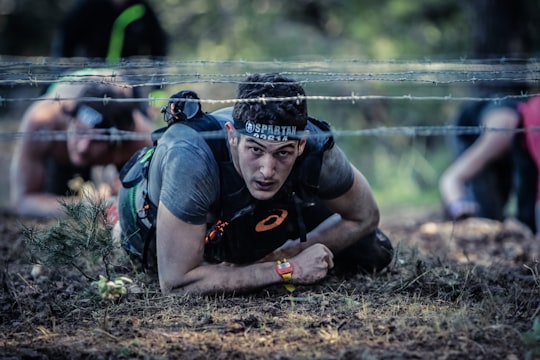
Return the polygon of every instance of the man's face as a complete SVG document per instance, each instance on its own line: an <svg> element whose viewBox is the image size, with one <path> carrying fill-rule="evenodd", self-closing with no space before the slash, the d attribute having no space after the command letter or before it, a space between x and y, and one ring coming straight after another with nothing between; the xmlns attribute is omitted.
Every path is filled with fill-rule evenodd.
<svg viewBox="0 0 540 360"><path fill-rule="evenodd" d="M284 184L288 177L296 160L304 150L305 144L305 140L276 141L265 140L245 135L240 135L239 137L229 138L235 166L237 170L243 178L249 191L253 197L259 200L266 200L272 198Z"/></svg>
<svg viewBox="0 0 540 360"><path fill-rule="evenodd" d="M95 137L101 134L98 129L94 129L83 123L75 119L71 121L68 130L68 136L67 145L70 161L77 166L100 165L110 163L112 160L110 142L106 140L96 140Z"/></svg>

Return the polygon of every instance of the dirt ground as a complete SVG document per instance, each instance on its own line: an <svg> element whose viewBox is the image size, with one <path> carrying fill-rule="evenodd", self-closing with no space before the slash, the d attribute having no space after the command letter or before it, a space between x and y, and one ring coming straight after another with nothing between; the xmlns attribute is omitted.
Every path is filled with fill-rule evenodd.
<svg viewBox="0 0 540 360"><path fill-rule="evenodd" d="M127 294L115 301L106 301L99 296L96 284L72 269L58 266L37 268L30 260L23 234L23 227L48 228L57 222L17 218L5 210L0 210L0 359L366 359L503 359L507 360L540 358L540 330L533 332L535 318L540 320L540 240L515 221L501 223L479 219L471 219L458 223L445 222L436 210L403 209L384 213L381 227L393 241L396 251L392 265L380 274L340 274L333 272L320 284L298 287L291 295L280 285L249 294L197 297L162 296L155 280L133 270L127 261L120 262L115 271L134 280L127 288ZM0 171L7 174L13 142L0 140ZM8 176L0 176L0 209L4 209L7 202ZM1 123L3 131L16 131L16 121Z"/></svg>
<svg viewBox="0 0 540 360"><path fill-rule="evenodd" d="M245 295L202 297L177 297L161 295L154 280L126 268L120 272L134 280L125 296L110 304L99 297L95 284L69 269L37 269L28 261L20 225L37 226L55 223L16 218L5 211L0 217L1 286L0 291L0 358L5 359L166 359L509 359L533 358L540 343L524 343L523 335L532 329L533 319L540 316L539 241L514 220L501 223L474 218L458 224L443 222L438 214L417 214L406 211L381 225L396 247L396 256L390 269L378 275L344 274L333 273L324 281L314 286L299 286L290 296L280 285Z"/></svg>

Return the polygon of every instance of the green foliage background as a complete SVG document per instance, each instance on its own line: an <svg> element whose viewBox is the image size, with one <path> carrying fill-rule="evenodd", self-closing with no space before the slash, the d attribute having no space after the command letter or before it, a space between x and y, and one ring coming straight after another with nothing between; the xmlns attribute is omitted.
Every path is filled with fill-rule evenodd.
<svg viewBox="0 0 540 360"><path fill-rule="evenodd" d="M474 56L472 34L474 17L472 11L474 1L436 0L403 1L399 0L365 0L361 1L339 0L255 0L251 1L229 0L147 0L156 10L169 37L170 61L218 61L212 65L199 64L196 69L185 71L221 74L274 71L312 71L342 74L371 72L369 66L383 62L372 71L385 71L400 69L408 71L430 61L469 59ZM405 135L385 136L354 136L338 138L338 142L370 181L382 206L392 208L403 205L438 205L437 179L450 160L446 139L440 136L416 137ZM328 101L313 101L309 104L311 115L327 120L338 130L354 130L390 126L442 125L449 123L460 105L457 101L413 101L388 99L377 101L368 100L351 103ZM49 54L53 36L64 14L74 2L69 0L0 0L0 55L45 56ZM383 96L458 96L470 93L472 84L452 85L431 84L403 81L337 81L321 83L306 83L307 95L343 96L352 94ZM203 98L233 98L236 85L221 86L211 85L195 88ZM531 28L532 39L539 44L540 34L531 27L540 21L538 1L527 0L530 18L522 20ZM178 90L172 86L168 91ZM353 59L359 62L343 61Z"/></svg>

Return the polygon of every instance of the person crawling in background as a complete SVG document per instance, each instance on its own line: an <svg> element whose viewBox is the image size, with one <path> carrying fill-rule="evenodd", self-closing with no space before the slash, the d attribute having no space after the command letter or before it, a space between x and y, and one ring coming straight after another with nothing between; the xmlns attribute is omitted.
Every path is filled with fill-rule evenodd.
<svg viewBox="0 0 540 360"><path fill-rule="evenodd" d="M540 97L533 97L524 101L490 101L468 104L456 119L456 126L481 126L499 131L486 131L478 135L456 135L454 139L456 158L444 172L440 178L439 187L446 213L453 221L471 217L479 217L502 221L510 215L509 206L510 198L513 194L516 200L514 218L528 226L533 233L538 233L540 226L540 185L538 173L540 166L540 132L534 129L540 125Z"/></svg>
<svg viewBox="0 0 540 360"><path fill-rule="evenodd" d="M114 194L119 190L118 173L114 168L120 168L136 150L152 143L150 135L152 126L141 103L130 101L96 101L89 98L127 99L136 97L135 92L122 81L104 82L105 76L102 70L93 71L87 70L73 74L52 85L45 94L25 111L19 131L24 135L15 147L10 170L10 189L11 205L14 212L20 216L51 217L62 215L63 210L61 202L75 196L82 182L91 180L92 173L97 174L93 169L107 169L109 179L106 184L101 184L100 196L106 197ZM108 135L118 130L130 131L149 135L133 140L112 139ZM51 132L68 135L63 138L56 139L39 135Z"/></svg>

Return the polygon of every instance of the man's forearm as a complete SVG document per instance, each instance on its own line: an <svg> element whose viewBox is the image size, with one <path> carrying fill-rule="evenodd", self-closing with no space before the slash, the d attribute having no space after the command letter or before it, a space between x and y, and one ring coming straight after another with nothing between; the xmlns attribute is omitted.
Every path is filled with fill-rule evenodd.
<svg viewBox="0 0 540 360"><path fill-rule="evenodd" d="M379 217L375 216L369 218L362 222L353 221L344 219L337 214L335 214L327 219L311 232L308 235L308 239L305 244L304 248L316 243L320 243L326 245L335 255L350 246L365 236L376 230L378 225Z"/></svg>
<svg viewBox="0 0 540 360"><path fill-rule="evenodd" d="M282 277L278 272L275 261L254 264L246 266L234 266L225 264L200 266L186 273L178 284L168 288L159 278L163 293L196 294L215 294L239 292L244 292L270 285L285 282L295 284L312 284L325 278L328 272L334 265L332 252L325 246L321 244L314 244L293 257L287 259L288 278ZM289 291L295 290L288 288Z"/></svg>
<svg viewBox="0 0 540 360"><path fill-rule="evenodd" d="M454 172L449 169L441 176L439 183L439 187L442 199L445 205L449 205L458 200L464 198L465 186L463 182L456 176Z"/></svg>
<svg viewBox="0 0 540 360"><path fill-rule="evenodd" d="M69 197L59 197L47 194L41 194L37 195L31 195L23 197L22 199L13 201L13 207L17 214L24 216L47 217L60 216L64 214L61 202L69 200Z"/></svg>
<svg viewBox="0 0 540 360"><path fill-rule="evenodd" d="M169 289L162 287L162 291L166 293L185 294L217 294L222 293L245 292L274 284L280 283L282 280L275 270L275 262L266 262L264 263L258 263L246 266L238 266L224 263L212 265L203 265L194 269L185 275L184 280L180 283L173 286Z"/></svg>
<svg viewBox="0 0 540 360"><path fill-rule="evenodd" d="M283 258L289 258L296 255L313 244L320 243L325 245L335 254L341 251L375 230L378 225L378 217L374 217L371 221L367 221L360 224L355 222L344 220L336 213L324 221L307 235L307 241L302 243L299 239L290 240L275 250L270 254L262 259L261 262L266 261L274 261Z"/></svg>

